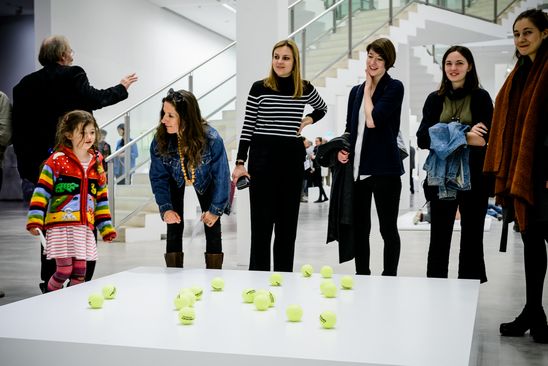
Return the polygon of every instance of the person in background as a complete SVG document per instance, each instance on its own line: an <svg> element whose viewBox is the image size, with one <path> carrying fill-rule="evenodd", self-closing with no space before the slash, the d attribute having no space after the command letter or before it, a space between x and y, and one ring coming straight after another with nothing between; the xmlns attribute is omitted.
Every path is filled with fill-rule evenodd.
<svg viewBox="0 0 548 366"><path fill-rule="evenodd" d="M127 99L129 87L138 80L137 76L133 73L123 77L119 84L105 89L97 89L91 86L85 71L79 66L73 66L74 52L66 36L54 35L43 40L39 52L38 59L43 68L24 77L13 89L13 113L12 120L13 132L12 141L17 160L17 166L22 182L24 201L29 201L39 177L41 164L48 158L55 144L55 136L59 119L68 112L74 110L83 110L91 112ZM44 293L48 281L56 270L55 260L46 260L42 247L41 254L41 278L43 282L38 285ZM86 281L91 280L94 272L95 262L90 260L87 264Z"/></svg>
<svg viewBox="0 0 548 366"><path fill-rule="evenodd" d="M487 281L483 249L483 239L484 223L488 205L489 185L482 172L488 132L493 111L493 104L488 92L480 87L479 81L473 56L468 48L456 45L449 48L441 59L444 70L440 88L428 95L423 108L423 117L416 135L419 149L430 149L431 143L430 128L440 122L446 124L455 122L465 130L463 139L469 152L468 164L470 189L457 191L453 199L441 199L438 187L429 184L430 174L425 181L424 190L426 198L430 203L431 222L430 241L427 264L427 277L448 278L449 257L453 228L457 213L460 209L461 231L458 278L463 279L477 279L483 283Z"/></svg>
<svg viewBox="0 0 548 366"><path fill-rule="evenodd" d="M112 153L110 143L109 145L106 141L107 131L103 129L100 129L100 134L99 138L98 147L99 152L103 155L104 158L106 158ZM108 171L108 164L104 164L105 171Z"/></svg>
<svg viewBox="0 0 548 366"><path fill-rule="evenodd" d="M3 167L4 153L6 149L11 142L11 105L9 99L5 93L0 92L0 192L2 188L3 178ZM2 291L0 291L0 298L4 297L5 293Z"/></svg>
<svg viewBox="0 0 548 366"><path fill-rule="evenodd" d="M497 203L512 211L519 228L524 247L525 291L526 295L524 308L516 319L510 322L500 324L500 333L504 336L522 336L529 330L534 341L540 343L548 343L548 326L545 312L542 305L543 299L543 290L547 269L548 215L548 127L546 119L548 108L546 87L548 83L548 15L541 10L528 10L519 14L513 25L516 63L512 71L507 77L496 98L492 129L489 139L484 171L495 176L495 193Z"/></svg>
<svg viewBox="0 0 548 366"><path fill-rule="evenodd" d="M167 96L163 98L160 123L150 147L151 163L149 174L152 189L163 220L167 225L167 235L165 259L167 267L183 267L184 262L183 243L184 216L183 209L185 186L192 185L195 190L203 213L201 219L204 225L206 244L205 257L206 269L221 269L224 257L222 250L221 223L220 218L224 213L230 214L230 173L224 143L219 133L204 120L201 114L197 100L193 94L184 90L176 91L170 90Z"/></svg>
<svg viewBox="0 0 548 366"><path fill-rule="evenodd" d="M99 128L93 116L87 111L76 110L66 114L60 121L57 132L55 150L45 162L36 187L32 196L28 213L27 230L36 237L45 232L45 250L47 258L56 261L56 270L47 283L47 292L61 289L66 281L70 280L71 286L84 282L86 271L86 260L97 261L97 246L93 231L96 227L100 232L104 241L109 242L116 238L116 233L112 224L108 201L107 182L103 164L103 156L96 150Z"/></svg>
<svg viewBox="0 0 548 366"><path fill-rule="evenodd" d="M3 180L3 166L4 154L7 148L11 143L11 132L12 108L9 99L6 94L0 91L0 189L1 191Z"/></svg>
<svg viewBox="0 0 548 366"><path fill-rule="evenodd" d="M125 155L123 154L114 160L114 173L116 177L119 177L126 174L125 163ZM121 138L117 141L116 146L116 151L120 150L126 143L125 138L125 125L126 124L122 123L117 126L117 132ZM130 168L132 171L134 167L135 168L138 155L138 148L136 144L132 144L130 148ZM125 184L125 179L120 181L120 184ZM132 140L130 137L129 139L130 143Z"/></svg>
<svg viewBox="0 0 548 366"><path fill-rule="evenodd" d="M293 39L278 41L272 49L272 58L270 72L267 78L255 82L252 86L247 100L245 118L240 138L235 170L231 173L235 183L242 175L250 178L251 237L250 270L270 271L271 265L271 242L273 230L275 235L273 247L274 270L291 272L293 268L296 233L304 171L303 164L305 157L304 145L299 135L303 128L323 118L327 111L327 106L311 83L302 79L299 51ZM303 117L304 109L307 104L313 108L312 112ZM248 173L245 167L249 153Z"/></svg>
<svg viewBox="0 0 548 366"><path fill-rule="evenodd" d="M370 255L371 203L374 196L378 216L381 235L384 241L384 267L382 275L389 276L396 276L399 262L401 244L397 226L401 188L401 176L404 172L397 141L400 126L404 87L400 81L392 78L387 72L396 62L396 51L392 42L386 38L380 38L367 45L367 58L365 67L366 79L364 83L355 86L351 89L348 102L346 132L350 133L351 151L341 150L338 154L338 161L342 164L352 164L354 184L354 205L353 222L355 246L355 265L357 274L370 275Z"/></svg>
<svg viewBox="0 0 548 366"><path fill-rule="evenodd" d="M328 200L328 198L323 187L322 173L320 164L316 161L316 157L318 150L319 146L323 143L322 137L316 137L313 152L311 156L312 164L314 170L312 175L312 179L314 186L318 187L319 191L319 195L318 199L313 202L318 203L323 202Z"/></svg>

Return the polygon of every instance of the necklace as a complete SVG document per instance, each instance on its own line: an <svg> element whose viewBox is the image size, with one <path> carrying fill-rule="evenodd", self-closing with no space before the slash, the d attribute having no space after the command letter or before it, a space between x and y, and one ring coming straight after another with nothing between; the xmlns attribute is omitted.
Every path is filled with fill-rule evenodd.
<svg viewBox="0 0 548 366"><path fill-rule="evenodd" d="M178 150L180 158L180 161L184 179L187 184L193 184L195 181L195 169L192 165L190 168L191 175L189 180L185 166L185 161L182 147L181 140L182 139L178 138Z"/></svg>
<svg viewBox="0 0 548 366"><path fill-rule="evenodd" d="M451 104L451 121L454 122L460 122L460 116L465 103L465 98L461 98L463 99L460 99L458 104L458 106L456 101L454 100L450 100Z"/></svg>

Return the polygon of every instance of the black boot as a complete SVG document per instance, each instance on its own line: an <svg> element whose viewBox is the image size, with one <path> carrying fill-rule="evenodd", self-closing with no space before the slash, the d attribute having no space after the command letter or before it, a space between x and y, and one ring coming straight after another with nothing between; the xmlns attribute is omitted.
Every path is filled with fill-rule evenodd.
<svg viewBox="0 0 548 366"><path fill-rule="evenodd" d="M223 260L224 258L224 254L222 253L204 253L205 257L206 267L206 269L222 269Z"/></svg>
<svg viewBox="0 0 548 366"><path fill-rule="evenodd" d="M509 336L514 337L523 336L525 332L529 330L531 326L530 314L529 310L526 305L522 311L514 321L500 324L500 332L502 336Z"/></svg>
<svg viewBox="0 0 548 366"><path fill-rule="evenodd" d="M182 252L172 252L170 253L165 253L164 258L165 256L166 266L168 267L183 268L184 253Z"/></svg>
<svg viewBox="0 0 548 366"><path fill-rule="evenodd" d="M538 343L548 343L548 327L546 315L542 307L541 307L530 314L531 324L530 331L531 337L532 335L534 341Z"/></svg>

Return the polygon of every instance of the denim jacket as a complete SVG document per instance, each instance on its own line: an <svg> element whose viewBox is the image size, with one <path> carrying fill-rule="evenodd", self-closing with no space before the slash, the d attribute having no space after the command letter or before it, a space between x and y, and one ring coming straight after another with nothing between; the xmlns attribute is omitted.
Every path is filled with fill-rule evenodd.
<svg viewBox="0 0 548 366"><path fill-rule="evenodd" d="M429 128L429 132L431 143L430 148L430 152L425 162L424 167L428 175L428 185L433 186L438 186L439 190L438 195L439 199L451 200L456 198L457 190L471 190L469 160L469 151L465 134L470 127L457 122L444 123L440 122Z"/></svg>
<svg viewBox="0 0 548 366"><path fill-rule="evenodd" d="M230 204L229 200L230 190L230 175L228 162L223 140L215 129L206 125L206 133L207 143L202 154L201 163L195 168L195 180L193 185L196 192L202 196L211 184L213 185L212 201L208 211L219 216L230 213ZM178 151L176 134L169 135L168 150L168 155L164 156L157 151L156 135L150 146L151 162L149 176L153 192L162 217L165 212L173 209L169 185L169 177L173 178L179 188L185 184Z"/></svg>

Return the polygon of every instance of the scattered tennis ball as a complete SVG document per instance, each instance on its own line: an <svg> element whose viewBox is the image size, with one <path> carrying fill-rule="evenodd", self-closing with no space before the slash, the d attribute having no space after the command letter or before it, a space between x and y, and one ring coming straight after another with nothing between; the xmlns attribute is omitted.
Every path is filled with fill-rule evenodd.
<svg viewBox="0 0 548 366"><path fill-rule="evenodd" d="M346 275L341 278L341 287L344 289L348 290L353 288L354 281L352 276Z"/></svg>
<svg viewBox="0 0 548 366"><path fill-rule="evenodd" d="M308 264L306 264L301 267L301 272L304 277L311 277L313 273L313 269L312 265Z"/></svg>
<svg viewBox="0 0 548 366"><path fill-rule="evenodd" d="M273 293L269 291L268 293L269 299L270 302L269 307L273 307L275 303L276 299Z"/></svg>
<svg viewBox="0 0 548 366"><path fill-rule="evenodd" d="M242 293L242 298L245 303L253 303L256 292L255 289L249 288L245 289L244 289Z"/></svg>
<svg viewBox="0 0 548 366"><path fill-rule="evenodd" d="M336 297L337 293L337 288L334 282L330 281L324 285L323 292L324 296L328 298L332 298Z"/></svg>
<svg viewBox="0 0 548 366"><path fill-rule="evenodd" d="M325 288L328 284L333 283L332 279L325 279L321 281L320 285L320 289L321 293L325 295Z"/></svg>
<svg viewBox="0 0 548 366"><path fill-rule="evenodd" d="M185 307L192 307L193 305L193 299L194 295L187 292L182 292L178 293L174 300L174 304L177 311Z"/></svg>
<svg viewBox="0 0 548 366"><path fill-rule="evenodd" d="M336 316L334 312L330 311L325 311L320 314L319 320L320 319L321 326L327 329L330 329L334 327L336 322Z"/></svg>
<svg viewBox="0 0 548 366"><path fill-rule="evenodd" d="M102 308L104 300L103 295L99 293L92 293L88 298L88 302L89 306L93 309L98 309Z"/></svg>
<svg viewBox="0 0 548 366"><path fill-rule="evenodd" d="M178 316L179 320L181 324L187 325L192 324L195 319L195 312L194 308L188 307L184 307L179 311Z"/></svg>
<svg viewBox="0 0 548 366"><path fill-rule="evenodd" d="M192 288L191 286L191 291L194 293L196 301L197 300L201 300L201 298L203 294L203 289L201 287L197 286L193 286Z"/></svg>
<svg viewBox="0 0 548 366"><path fill-rule="evenodd" d="M273 273L270 277L270 284L273 286L281 286L283 281L283 278L281 274L279 273Z"/></svg>
<svg viewBox="0 0 548 366"><path fill-rule="evenodd" d="M303 310L301 306L296 304L291 304L293 305L289 305L286 309L286 314L289 321L294 322L300 322L303 314Z"/></svg>
<svg viewBox="0 0 548 366"><path fill-rule="evenodd" d="M326 265L321 268L320 273L324 278L331 278L333 274L333 270L331 266Z"/></svg>
<svg viewBox="0 0 548 366"><path fill-rule="evenodd" d="M263 311L268 309L270 305L270 301L269 297L265 294L264 293L260 293L255 295L254 300L254 304L257 310Z"/></svg>
<svg viewBox="0 0 548 366"><path fill-rule="evenodd" d="M102 293L104 298L107 299L113 299L116 297L117 291L116 287L113 285L107 285L102 288Z"/></svg>
<svg viewBox="0 0 548 366"><path fill-rule="evenodd" d="M184 288L179 291L179 294L185 294L188 296L190 303L190 305L189 306L193 307L196 301L196 298L194 293L191 289L187 288Z"/></svg>
<svg viewBox="0 0 548 366"><path fill-rule="evenodd" d="M222 291L224 287L225 284L223 279L219 277L215 277L211 282L211 286L214 291Z"/></svg>

